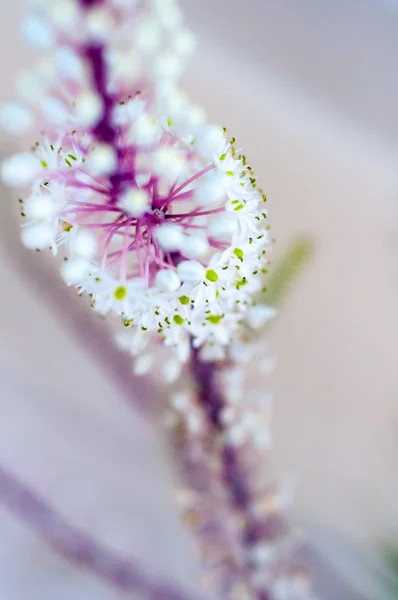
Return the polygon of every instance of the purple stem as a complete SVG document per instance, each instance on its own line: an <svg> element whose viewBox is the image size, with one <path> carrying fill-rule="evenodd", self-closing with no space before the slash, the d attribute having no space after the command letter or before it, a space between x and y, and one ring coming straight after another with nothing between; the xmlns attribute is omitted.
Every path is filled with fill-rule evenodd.
<svg viewBox="0 0 398 600"><path fill-rule="evenodd" d="M246 524L242 533L242 544L249 550L262 536L264 532L258 529L258 525L251 515L251 509L252 495L247 478L242 468L238 451L235 447L226 443L222 446L221 457L224 481L234 509L244 516ZM193 355L191 365L193 377L196 384L199 402L202 406L213 429L219 434L223 434L225 430L221 417L222 411L225 407L225 401L217 382L217 367L214 363L201 361L198 349L192 349ZM270 600L271 596L267 590L263 589L256 594L256 600ZM251 561L247 560L249 571Z"/></svg>
<svg viewBox="0 0 398 600"><path fill-rule="evenodd" d="M182 594L168 583L156 581L145 571L127 560L117 556L100 544L68 523L48 504L27 486L12 475L0 465L0 505L4 506L17 517L25 522L40 535L42 539L60 555L76 565L89 571L121 590L134 594L138 593L149 600L187 600L187 596Z"/></svg>

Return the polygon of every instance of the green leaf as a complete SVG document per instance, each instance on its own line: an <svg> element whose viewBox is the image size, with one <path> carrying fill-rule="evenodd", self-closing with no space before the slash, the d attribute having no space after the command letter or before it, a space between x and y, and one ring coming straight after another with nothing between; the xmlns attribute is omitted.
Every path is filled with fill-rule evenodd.
<svg viewBox="0 0 398 600"><path fill-rule="evenodd" d="M304 238L293 241L274 267L271 271L267 279L265 291L258 295L256 299L257 303L279 308L285 299L292 285L302 271L307 265L312 257L314 252L313 241Z"/></svg>

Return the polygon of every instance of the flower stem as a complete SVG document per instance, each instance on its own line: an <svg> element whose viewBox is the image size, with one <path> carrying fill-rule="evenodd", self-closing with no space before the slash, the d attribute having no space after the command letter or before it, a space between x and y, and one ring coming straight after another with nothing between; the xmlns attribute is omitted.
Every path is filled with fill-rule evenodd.
<svg viewBox="0 0 398 600"><path fill-rule="evenodd" d="M41 538L61 556L80 567L92 572L114 586L125 592L139 594L149 600L186 600L186 596L169 584L154 580L149 574L129 561L114 554L99 543L65 521L53 508L22 482L0 465L0 503L17 517L24 521L41 536Z"/></svg>
<svg viewBox="0 0 398 600"><path fill-rule="evenodd" d="M221 442L220 447L220 460L224 483L232 510L241 517L244 524L241 530L241 536L240 543L243 547L244 561L243 574L249 581L249 588L252 575L252 567L250 553L254 545L264 541L264 529L258 527L257 519L253 517L252 504L253 498L250 483L241 460L239 449L226 441L226 428L223 423L222 412L226 406L226 402L217 381L217 370L219 366L211 362L201 361L197 350L193 349L193 358L191 364L192 375L197 389L197 398L205 413L215 436L219 436ZM257 600L269 600L271 595L269 590L264 585L261 590L256 589L252 596Z"/></svg>

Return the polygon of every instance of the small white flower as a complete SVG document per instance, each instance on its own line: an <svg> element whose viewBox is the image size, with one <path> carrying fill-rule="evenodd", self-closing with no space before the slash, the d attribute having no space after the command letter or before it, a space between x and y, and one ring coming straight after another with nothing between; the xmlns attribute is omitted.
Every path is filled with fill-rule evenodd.
<svg viewBox="0 0 398 600"><path fill-rule="evenodd" d="M54 125L65 125L69 121L71 117L71 113L70 109L67 104L58 98L52 97L47 97L42 101L41 108L44 117L50 121Z"/></svg>
<svg viewBox="0 0 398 600"><path fill-rule="evenodd" d="M133 371L135 375L139 376L143 376L149 373L153 364L154 360L154 356L147 354L143 354L137 358L134 362Z"/></svg>
<svg viewBox="0 0 398 600"><path fill-rule="evenodd" d="M93 233L87 230L81 229L76 232L76 234L69 244L69 248L72 254L85 259L90 259L94 258L97 248L97 239Z"/></svg>
<svg viewBox="0 0 398 600"><path fill-rule="evenodd" d="M24 36L27 42L33 47L43 50L47 50L51 48L55 42L55 33L50 22L39 16L29 16L23 23L22 27Z"/></svg>
<svg viewBox="0 0 398 600"><path fill-rule="evenodd" d="M150 203L151 199L147 191L144 189L135 188L137 189L129 189L124 192L120 197L118 201L118 206L124 211L128 214L134 217L140 217L148 211L150 207Z"/></svg>
<svg viewBox="0 0 398 600"><path fill-rule="evenodd" d="M105 144L101 144L96 147L91 153L89 159L89 164L91 168L95 174L104 175L110 174L116 169L117 163L117 158L115 150L109 145Z"/></svg>
<svg viewBox="0 0 398 600"><path fill-rule="evenodd" d="M21 238L23 245L27 248L32 250L49 248L54 243L53 230L52 225L41 221L40 223L28 225L22 228L21 233Z"/></svg>
<svg viewBox="0 0 398 600"><path fill-rule="evenodd" d="M173 292L180 288L181 284L181 280L176 272L170 269L165 269L159 271L156 276L156 286L162 291L169 292Z"/></svg>
<svg viewBox="0 0 398 600"><path fill-rule="evenodd" d="M34 155L27 153L22 153L20 154L16 154L4 161L1 166L1 176L4 183L12 187L24 187L33 183L33 182L39 174L42 168L39 160Z"/></svg>
<svg viewBox="0 0 398 600"><path fill-rule="evenodd" d="M179 377L181 373L181 363L177 359L173 358L165 362L163 369L163 376L164 380L168 383L174 383Z"/></svg>
<svg viewBox="0 0 398 600"><path fill-rule="evenodd" d="M15 103L10 103L1 107L0 116L1 127L9 133L15 135L21 135L27 132L31 127L33 123L32 113L22 105Z"/></svg>
<svg viewBox="0 0 398 600"><path fill-rule="evenodd" d="M196 284L204 278L205 274L205 269L201 263L191 260L193 261L183 261L178 264L177 270L180 277L183 282Z"/></svg>
<svg viewBox="0 0 398 600"><path fill-rule="evenodd" d="M267 322L276 316L277 312L275 308L264 305L256 305L249 308L247 321L250 327L254 329L259 329L264 326Z"/></svg>
<svg viewBox="0 0 398 600"><path fill-rule="evenodd" d="M89 127L94 126L99 121L104 109L102 100L95 92L89 91L84 91L76 101L76 117L81 123Z"/></svg>
<svg viewBox="0 0 398 600"><path fill-rule="evenodd" d="M73 258L63 263L61 267L61 275L66 283L69 285L76 285L80 283L87 275L90 269L90 263L86 259L77 257L78 258Z"/></svg>
<svg viewBox="0 0 398 600"><path fill-rule="evenodd" d="M182 228L177 225L165 223L156 228L154 232L154 236L156 240L163 250L170 251L176 251L180 249L183 244L184 240Z"/></svg>

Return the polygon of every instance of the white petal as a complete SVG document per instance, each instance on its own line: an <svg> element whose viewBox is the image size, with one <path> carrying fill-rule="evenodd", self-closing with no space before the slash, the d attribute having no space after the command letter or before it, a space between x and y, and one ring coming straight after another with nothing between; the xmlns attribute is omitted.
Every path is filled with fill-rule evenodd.
<svg viewBox="0 0 398 600"><path fill-rule="evenodd" d="M174 359L170 359L164 364L163 371L163 376L165 381L169 383L174 383L179 378L181 371L181 364L178 360Z"/></svg>
<svg viewBox="0 0 398 600"><path fill-rule="evenodd" d="M226 240L230 239L237 229L238 224L236 216L232 214L225 212L227 213L221 213L212 218L209 225L209 234L212 238L220 240Z"/></svg>
<svg viewBox="0 0 398 600"><path fill-rule="evenodd" d="M124 211L131 216L136 217L142 216L148 210L150 206L151 198L148 193L145 189L129 189L124 192L119 199L118 206Z"/></svg>
<svg viewBox="0 0 398 600"><path fill-rule="evenodd" d="M103 103L100 97L95 93L90 91L86 91L77 99L76 104L76 113L78 118L82 120L84 124L90 127L96 124L99 120L103 112Z"/></svg>
<svg viewBox="0 0 398 600"><path fill-rule="evenodd" d="M99 144L93 151L90 155L88 161L90 167L94 170L96 174L110 174L116 169L117 165L117 156L115 151L110 145L104 144Z"/></svg>
<svg viewBox="0 0 398 600"><path fill-rule="evenodd" d="M80 228L71 240L69 246L71 253L76 255L82 258L89 259L93 258L96 252L97 248L97 240L94 234L89 231Z"/></svg>
<svg viewBox="0 0 398 600"><path fill-rule="evenodd" d="M57 209L51 196L49 195L43 195L33 196L27 200L24 204L24 211L27 217L34 220L41 220L52 219L55 214Z"/></svg>
<svg viewBox="0 0 398 600"><path fill-rule="evenodd" d="M76 285L81 283L85 278L88 274L90 269L90 264L88 261L81 258L74 258L64 262L61 267L61 275L65 282L69 285Z"/></svg>
<svg viewBox="0 0 398 600"><path fill-rule="evenodd" d="M49 22L38 16L32 16L23 21L22 29L25 39L32 47L45 50L51 48L55 41L54 32Z"/></svg>
<svg viewBox="0 0 398 600"><path fill-rule="evenodd" d="M152 367L153 361L153 356L146 354L140 356L134 361L133 372L138 376L142 376L148 373Z"/></svg>
<svg viewBox="0 0 398 600"><path fill-rule="evenodd" d="M154 77L156 81L159 80L160 82L165 81L176 81L181 74L184 64L179 55L169 51L170 52L164 52L157 57L154 62L152 71Z"/></svg>
<svg viewBox="0 0 398 600"><path fill-rule="evenodd" d="M37 249L43 249L48 248L54 243L53 230L51 225L47 223L39 223L35 224L29 225L21 229L21 238L23 245L27 248L32 250Z"/></svg>
<svg viewBox="0 0 398 600"><path fill-rule="evenodd" d="M149 119L148 115L140 115L132 125L131 130L133 136L136 142L140 144L150 144L156 141L160 133L159 126L155 123Z"/></svg>
<svg viewBox="0 0 398 600"><path fill-rule="evenodd" d="M171 403L174 409L180 412L187 412L191 406L192 400L191 395L187 392L177 392L171 396Z"/></svg>
<svg viewBox="0 0 398 600"><path fill-rule="evenodd" d="M208 176L202 184L199 179L199 184L195 191L195 198L197 202L200 206L211 206L217 204L222 200L225 195L225 180L217 174L217 175Z"/></svg>
<svg viewBox="0 0 398 600"><path fill-rule="evenodd" d="M248 312L248 318L247 320L250 327L254 329L259 329L264 326L266 322L275 317L277 313L276 309L272 307L264 305L257 305L251 307Z"/></svg>
<svg viewBox="0 0 398 600"><path fill-rule="evenodd" d="M152 154L153 169L157 174L166 178L172 182L180 176L185 166L185 159L180 153L172 149L163 147Z"/></svg>
<svg viewBox="0 0 398 600"><path fill-rule="evenodd" d="M205 278L205 268L199 262L195 261L181 261L177 267L178 274L183 282L192 283L197 283Z"/></svg>
<svg viewBox="0 0 398 600"><path fill-rule="evenodd" d="M61 125L67 123L70 117L70 111L67 105L62 101L57 98L49 97L44 99L41 105L41 109L43 114L46 119L50 120L53 124L57 125Z"/></svg>
<svg viewBox="0 0 398 600"><path fill-rule="evenodd" d="M190 235L185 235L180 246L180 250L183 255L188 258L193 259L197 259L203 257L207 253L209 249L209 245L206 239L200 236Z"/></svg>
<svg viewBox="0 0 398 600"><path fill-rule="evenodd" d="M57 68L64 74L75 79L82 76L84 67L83 66L82 60L77 53L73 49L62 47L57 50L55 57Z"/></svg>
<svg viewBox="0 0 398 600"><path fill-rule="evenodd" d="M194 51L196 44L195 37L190 30L183 30L178 33L174 38L173 36L172 45L173 49L179 54L184 55L190 55Z"/></svg>
<svg viewBox="0 0 398 600"><path fill-rule="evenodd" d="M23 187L32 183L39 174L42 168L39 160L33 154L27 153L22 153L14 155L2 163L1 170L1 175L3 182L7 185L14 187Z"/></svg>
<svg viewBox="0 0 398 600"><path fill-rule="evenodd" d="M216 125L207 125L195 139L194 149L202 156L206 158L212 158L215 153L218 154L226 144L225 141L225 137L222 128Z"/></svg>
<svg viewBox="0 0 398 600"><path fill-rule="evenodd" d="M179 250L183 241L183 233L181 227L177 225L173 224L166 224L161 225L155 230L154 235L156 240L163 250L168 251L175 251Z"/></svg>
<svg viewBox="0 0 398 600"><path fill-rule="evenodd" d="M171 292L175 291L180 288L181 284L180 278L176 272L170 269L165 269L159 271L156 276L156 286L159 290L167 292Z"/></svg>
<svg viewBox="0 0 398 600"><path fill-rule="evenodd" d="M109 9L101 6L93 6L87 14L86 20L87 32L89 39L96 42L102 42L106 41L109 34L110 29L112 29L112 23L110 23L110 14Z"/></svg>
<svg viewBox="0 0 398 600"><path fill-rule="evenodd" d="M2 107L0 115L1 125L4 130L13 135L20 135L29 130L33 122L31 113L24 107L15 103L10 103Z"/></svg>
<svg viewBox="0 0 398 600"><path fill-rule="evenodd" d="M161 42L162 33L158 24L155 19L150 18L143 22L140 26L137 32L135 40L135 47L137 51L146 54L151 54L156 52L160 46Z"/></svg>

